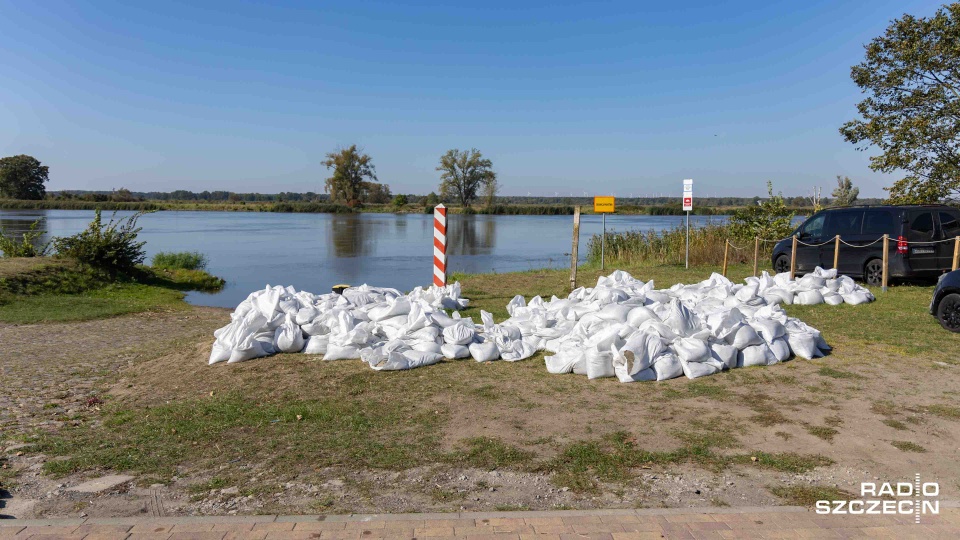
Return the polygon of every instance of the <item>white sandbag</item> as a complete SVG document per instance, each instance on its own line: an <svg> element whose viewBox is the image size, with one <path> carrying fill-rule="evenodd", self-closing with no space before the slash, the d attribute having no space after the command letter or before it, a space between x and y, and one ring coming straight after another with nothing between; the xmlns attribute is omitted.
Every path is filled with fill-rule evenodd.
<svg viewBox="0 0 960 540"><path fill-rule="evenodd" d="M858 305L870 302L873 300L873 295L864 289L842 294L841 295L845 303L852 305Z"/></svg>
<svg viewBox="0 0 960 540"><path fill-rule="evenodd" d="M739 327L734 334L728 335L726 341L737 349L741 351L748 347L760 345L765 343L764 341L750 325L746 324Z"/></svg>
<svg viewBox="0 0 960 540"><path fill-rule="evenodd" d="M428 352L438 354L442 354L442 349L441 345L435 342L429 341L422 341L411 344L410 347L413 350L423 352Z"/></svg>
<svg viewBox="0 0 960 540"><path fill-rule="evenodd" d="M680 336L688 336L701 329L702 325L696 315L678 300L674 299L670 304L666 316L662 318L664 323Z"/></svg>
<svg viewBox="0 0 960 540"><path fill-rule="evenodd" d="M253 338L259 342L265 356L276 354L281 352L275 343L276 335L276 331L266 330L255 334L254 334Z"/></svg>
<svg viewBox="0 0 960 540"><path fill-rule="evenodd" d="M627 324L637 329L645 320L651 320L660 321L659 317L648 307L644 306L638 306L631 309L626 320Z"/></svg>
<svg viewBox="0 0 960 540"><path fill-rule="evenodd" d="M783 325L776 320L764 318L756 318L748 322L754 328L764 341L769 344L770 343L777 338L782 337L786 333Z"/></svg>
<svg viewBox="0 0 960 540"><path fill-rule="evenodd" d="M460 345L446 344L446 343L440 346L440 352L445 358L452 359L462 359L469 358L471 355L469 348L464 345Z"/></svg>
<svg viewBox="0 0 960 540"><path fill-rule="evenodd" d="M329 343L327 347L327 351L324 355L323 360L328 361L354 359L360 359L360 349L355 345L342 345L331 343Z"/></svg>
<svg viewBox="0 0 960 540"><path fill-rule="evenodd" d="M655 372L658 381L666 380L678 377L684 373L680 361L675 354L669 352L661 355L654 359L652 368Z"/></svg>
<svg viewBox="0 0 960 540"><path fill-rule="evenodd" d="M229 360L231 353L231 348L227 345L223 344L219 341L215 341L212 347L208 362L208 365L211 365Z"/></svg>
<svg viewBox="0 0 960 540"><path fill-rule="evenodd" d="M586 369L588 379L592 379L606 377L611 377L615 376L612 361L612 354L608 351L601 351L591 347L585 351Z"/></svg>
<svg viewBox="0 0 960 540"><path fill-rule="evenodd" d="M614 304L610 304L602 308L597 314L599 318L620 323L626 322L627 318L633 307L628 305Z"/></svg>
<svg viewBox="0 0 960 540"><path fill-rule="evenodd" d="M385 304L372 309L367 314L371 321L376 321L400 315L408 314L411 309L411 302L406 298L397 298L389 301Z"/></svg>
<svg viewBox="0 0 960 540"><path fill-rule="evenodd" d="M319 316L321 314L320 310L313 306L305 306L298 311L295 318L295 322L299 325L304 325L309 323Z"/></svg>
<svg viewBox="0 0 960 540"><path fill-rule="evenodd" d="M537 351L536 347L530 343L520 339L503 343L497 342L501 360L508 361L517 361L527 359L534 355Z"/></svg>
<svg viewBox="0 0 960 540"><path fill-rule="evenodd" d="M794 299L794 304L803 305L815 305L823 303L824 301L822 294L817 290L798 290Z"/></svg>
<svg viewBox="0 0 960 540"><path fill-rule="evenodd" d="M788 340L785 335L772 340L768 345L771 352L778 362L783 362L788 360L791 356L791 349L789 345Z"/></svg>
<svg viewBox="0 0 960 540"><path fill-rule="evenodd" d="M474 360L478 362L483 362L495 360L499 358L500 354L496 344L494 341L487 341L483 343L474 343L469 346L469 351Z"/></svg>
<svg viewBox="0 0 960 540"><path fill-rule="evenodd" d="M508 314L512 317L516 315L518 309L526 306L525 298L521 295L517 295L509 301L506 307Z"/></svg>
<svg viewBox="0 0 960 540"><path fill-rule="evenodd" d="M457 345L468 345L474 341L475 333L474 329L461 322L456 322L458 323L445 327L442 333L444 342L448 344Z"/></svg>
<svg viewBox="0 0 960 540"><path fill-rule="evenodd" d="M761 344L749 346L742 349L738 355L737 367L765 366L777 362L776 358L768 345L761 340Z"/></svg>
<svg viewBox="0 0 960 540"><path fill-rule="evenodd" d="M843 297L839 294L835 292L829 292L825 293L822 293L823 297L825 303L829 305L834 306L844 303Z"/></svg>
<svg viewBox="0 0 960 540"><path fill-rule="evenodd" d="M266 356L261 343L255 339L252 334L233 347L228 363L234 363L241 362L261 357Z"/></svg>
<svg viewBox="0 0 960 540"><path fill-rule="evenodd" d="M798 286L804 289L818 290L825 286L826 279L818 275L813 273L802 276L797 282Z"/></svg>
<svg viewBox="0 0 960 540"><path fill-rule="evenodd" d="M812 332L794 331L788 333L786 337L791 351L798 357L809 360L823 356L820 350L817 346L817 338Z"/></svg>
<svg viewBox="0 0 960 540"><path fill-rule="evenodd" d="M622 362L618 364L618 360L614 358L614 369L616 376L621 383L639 382L646 381L653 381L657 380L657 372L651 367L646 368L631 374L627 362Z"/></svg>
<svg viewBox="0 0 960 540"><path fill-rule="evenodd" d="M321 335L330 333L330 329L323 324L320 320L315 320L301 326L301 329L305 335L310 336Z"/></svg>
<svg viewBox="0 0 960 540"><path fill-rule="evenodd" d="M326 354L329 341L329 335L315 335L308 338L302 351L305 354Z"/></svg>
<svg viewBox="0 0 960 540"><path fill-rule="evenodd" d="M664 346L661 338L653 334L644 332L637 332L628 337L622 347L618 349L613 346L612 350L617 351L614 357L622 357L629 366L628 373L632 375L651 366L654 359L667 351L666 347Z"/></svg>
<svg viewBox="0 0 960 540"><path fill-rule="evenodd" d="M300 352L304 347L305 342L303 334L300 328L292 318L288 317L285 323L275 330L274 343L277 350L286 353L293 353Z"/></svg>
<svg viewBox="0 0 960 540"><path fill-rule="evenodd" d="M738 350L734 346L718 341L709 344L711 357L723 365L725 369L732 369L737 367Z"/></svg>

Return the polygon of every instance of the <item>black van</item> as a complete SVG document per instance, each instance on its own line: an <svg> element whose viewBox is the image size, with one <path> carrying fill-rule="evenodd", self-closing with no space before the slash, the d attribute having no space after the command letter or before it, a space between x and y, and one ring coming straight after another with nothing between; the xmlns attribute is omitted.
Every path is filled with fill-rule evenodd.
<svg viewBox="0 0 960 540"><path fill-rule="evenodd" d="M861 279L872 285L880 284L882 277L882 239L884 233L890 236L889 263L889 278L934 278L943 272L951 270L955 243L942 241L960 236L960 209L944 205L904 205L900 206L866 206L831 208L818 212L809 218L793 232L804 244L826 244L816 247L797 244L796 274L811 272L816 267L833 268L835 236L840 235L842 241L860 247L840 246L838 272ZM773 267L778 273L789 272L792 246L792 239L788 238L776 243L772 256Z"/></svg>

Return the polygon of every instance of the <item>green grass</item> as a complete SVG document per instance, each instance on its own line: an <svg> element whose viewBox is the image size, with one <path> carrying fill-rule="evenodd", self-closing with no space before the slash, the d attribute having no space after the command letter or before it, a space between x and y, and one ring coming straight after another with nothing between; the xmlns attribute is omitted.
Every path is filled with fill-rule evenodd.
<svg viewBox="0 0 960 540"><path fill-rule="evenodd" d="M927 450L920 445L909 441L898 441L896 440L891 442L892 445L902 451L907 452L925 453Z"/></svg>
<svg viewBox="0 0 960 540"><path fill-rule="evenodd" d="M464 448L447 456L448 461L461 465L488 470L503 468L528 469L533 463L536 457L533 452L525 451L509 445L498 439L486 437L476 437L461 441Z"/></svg>
<svg viewBox="0 0 960 540"><path fill-rule="evenodd" d="M924 410L929 413L944 418L954 420L960 420L960 408L946 405L932 405L924 407Z"/></svg>
<svg viewBox="0 0 960 540"><path fill-rule="evenodd" d="M838 379L862 379L863 377L854 373L826 366L822 366L818 371L818 375Z"/></svg>
<svg viewBox="0 0 960 540"><path fill-rule="evenodd" d="M32 259L0 259L0 322L21 324L91 320L153 310L185 309L183 290L216 291L222 288L224 281L201 270L173 269L158 269L142 266L131 276L113 278L68 259L44 257Z"/></svg>
<svg viewBox="0 0 960 540"><path fill-rule="evenodd" d="M202 270L206 268L207 264L207 259L202 253L196 252L159 252L151 259L151 264L154 268L172 270Z"/></svg>
<svg viewBox="0 0 960 540"><path fill-rule="evenodd" d="M48 473L59 476L82 470L101 468L150 474L172 475L183 460L217 466L230 460L254 456L268 456L262 465L283 469L284 464L310 463L314 467L346 466L376 469L403 469L425 458L436 458L438 415L432 412L412 412L402 407L385 408L371 399L332 399L298 400L283 396L271 401L255 401L238 391L229 395L183 401L139 411L108 404L103 410L103 428L94 431L86 426L66 428L59 434L41 434L36 441L39 451L68 458L46 462L45 468Z"/></svg>
<svg viewBox="0 0 960 540"><path fill-rule="evenodd" d="M182 302L184 294L177 290L139 284L117 284L74 295L49 295L21 296L14 301L0 306L0 322L19 324L27 324L41 322L58 322L90 320L160 309L184 309L188 306Z"/></svg>

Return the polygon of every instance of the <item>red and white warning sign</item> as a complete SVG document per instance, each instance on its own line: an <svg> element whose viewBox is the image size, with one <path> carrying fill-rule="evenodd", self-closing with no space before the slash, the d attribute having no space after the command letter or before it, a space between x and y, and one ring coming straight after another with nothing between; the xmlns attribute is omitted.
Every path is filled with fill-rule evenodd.
<svg viewBox="0 0 960 540"><path fill-rule="evenodd" d="M683 179L683 211L693 211L693 179Z"/></svg>

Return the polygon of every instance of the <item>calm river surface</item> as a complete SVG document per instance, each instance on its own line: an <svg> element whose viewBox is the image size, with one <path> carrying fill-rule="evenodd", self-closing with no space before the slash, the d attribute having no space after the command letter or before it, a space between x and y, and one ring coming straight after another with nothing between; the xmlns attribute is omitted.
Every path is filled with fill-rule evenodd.
<svg viewBox="0 0 960 540"><path fill-rule="evenodd" d="M225 288L217 294L190 293L186 300L197 305L233 307L254 290L278 283L318 293L327 292L334 283L383 285L405 290L432 282L433 215L407 214L308 214L163 211L143 216L139 222L148 258L159 251L198 251L208 256L208 271L227 280ZM522 216L450 215L448 226L449 270L471 273L517 271L548 267L568 267L572 236L572 216ZM15 235L27 229L38 218L49 236L66 236L82 231L93 217L94 211L54 210L0 210L0 227ZM626 216L607 216L607 231L660 230L674 227L684 222L682 216ZM601 216L582 216L579 258L585 259L588 239L601 231ZM691 216L691 225L725 221L723 216ZM106 222L112 213L103 213ZM118 212L123 217L131 212Z"/></svg>

